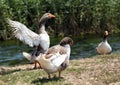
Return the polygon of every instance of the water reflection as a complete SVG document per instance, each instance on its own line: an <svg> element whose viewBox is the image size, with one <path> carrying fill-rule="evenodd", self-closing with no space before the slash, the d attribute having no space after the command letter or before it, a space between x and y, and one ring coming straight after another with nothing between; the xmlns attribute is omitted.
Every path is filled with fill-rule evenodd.
<svg viewBox="0 0 120 85"><path fill-rule="evenodd" d="M23 51L32 52L33 50L34 49L25 44L16 40L17 41L5 41L0 42L0 65L14 65L19 64L30 63L23 57L22 53ZM101 37L91 36L87 37L89 36L83 38L77 37L73 37L74 43L74 45L72 47L71 59L75 59L82 58L91 57L95 55L97 55L96 48L99 42L100 43L102 39ZM108 38L108 42L109 42L113 50L112 52L120 51L120 37L118 36L112 36ZM51 38L51 46L59 43L59 41L63 38Z"/></svg>

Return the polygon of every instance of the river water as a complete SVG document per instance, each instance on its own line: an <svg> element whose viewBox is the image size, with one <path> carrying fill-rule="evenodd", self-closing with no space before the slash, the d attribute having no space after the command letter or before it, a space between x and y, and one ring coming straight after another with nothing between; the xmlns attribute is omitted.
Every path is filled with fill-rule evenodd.
<svg viewBox="0 0 120 85"><path fill-rule="evenodd" d="M34 49L30 47L22 42L21 42L18 40L10 40L6 41L0 41L0 66L7 66L16 65L30 63L30 62L25 59L22 54L23 50L24 51L31 53L33 50ZM82 38L78 37L73 37L74 43L74 45L70 48L72 49L71 54L71 59L78 59L92 57L96 55L98 55L96 51L96 48L98 44L102 41L102 37L99 36L89 35ZM120 36L118 35L116 36L110 36L108 37L108 41L110 44L113 50L112 52L120 52ZM63 38L51 38L51 46L52 46L59 43L59 41Z"/></svg>

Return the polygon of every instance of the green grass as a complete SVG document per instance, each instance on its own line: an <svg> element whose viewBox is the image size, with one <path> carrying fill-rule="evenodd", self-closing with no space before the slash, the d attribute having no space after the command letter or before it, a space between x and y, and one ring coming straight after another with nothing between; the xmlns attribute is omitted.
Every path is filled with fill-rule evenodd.
<svg viewBox="0 0 120 85"><path fill-rule="evenodd" d="M62 76L65 76L62 78L58 78L55 72L54 74L53 74L51 79L48 79L47 76L48 76L46 72L44 70L38 69L34 70L22 69L10 69L11 67L4 67L4 70L3 67L0 67L0 85L2 84L3 85L77 85L75 84L82 85L86 85L86 83L90 83L92 85L96 85L100 84L104 85L108 85L108 84L120 82L120 52L116 52L118 53L115 53L107 55L101 55L93 56L92 58L88 58L77 60L72 60L70 61L70 65L66 70L62 72ZM10 70L6 70L6 68L10 68L8 69Z"/></svg>
<svg viewBox="0 0 120 85"><path fill-rule="evenodd" d="M42 70L32 70L28 71L24 70L19 70L17 71L12 71L7 73L3 73L0 78L0 80L4 81L2 82L7 82L7 84L11 85L15 85L20 82L22 84L23 84L27 83L28 85L32 84L39 85L45 85L46 84L51 85L55 85L55 83L59 83L58 84L62 82L59 82L64 80L62 79L57 78L59 77L53 77L52 79L48 79L47 76L47 74Z"/></svg>

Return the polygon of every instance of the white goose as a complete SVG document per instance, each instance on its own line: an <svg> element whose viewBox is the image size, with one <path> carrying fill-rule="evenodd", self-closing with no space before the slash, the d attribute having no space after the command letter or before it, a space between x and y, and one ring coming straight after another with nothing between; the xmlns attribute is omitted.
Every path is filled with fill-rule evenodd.
<svg viewBox="0 0 120 85"><path fill-rule="evenodd" d="M12 28L14 36L19 39L19 40L24 42L30 46L31 47L35 47L35 49L32 54L32 57L26 57L28 60L33 61L35 60L36 56L38 56L39 53L43 53L49 48L50 42L49 36L45 30L45 24L48 19L55 18L55 16L53 14L49 13L45 13L41 18L39 21L39 34L36 33L32 31L23 24L17 21L15 21L8 19L8 23Z"/></svg>
<svg viewBox="0 0 120 85"><path fill-rule="evenodd" d="M65 69L69 64L70 53L71 51L70 45L74 44L73 43L73 40L71 38L67 37L66 37L61 40L60 45L56 45L51 47L51 48L48 49L45 54L40 54L36 59L36 63L39 63L42 68L48 73L48 77L51 78L50 75L50 74L58 71L59 73L59 77L61 77L61 71ZM31 56L29 54L24 52L24 54L23 52L24 56Z"/></svg>
<svg viewBox="0 0 120 85"><path fill-rule="evenodd" d="M101 54L107 54L111 52L112 50L112 49L108 42L107 41L108 31L105 31L104 34L103 41L99 44L97 48L96 48L98 53Z"/></svg>

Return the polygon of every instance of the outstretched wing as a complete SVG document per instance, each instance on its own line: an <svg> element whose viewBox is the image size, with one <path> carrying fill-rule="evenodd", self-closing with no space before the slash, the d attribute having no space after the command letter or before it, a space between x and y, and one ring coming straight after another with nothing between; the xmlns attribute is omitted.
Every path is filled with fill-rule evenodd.
<svg viewBox="0 0 120 85"><path fill-rule="evenodd" d="M12 28L13 33L15 37L29 45L31 47L35 46L34 45L38 46L40 41L40 39L39 35L35 33L29 29L23 24L17 21L15 21L8 19L8 23Z"/></svg>

